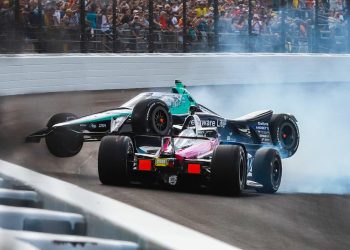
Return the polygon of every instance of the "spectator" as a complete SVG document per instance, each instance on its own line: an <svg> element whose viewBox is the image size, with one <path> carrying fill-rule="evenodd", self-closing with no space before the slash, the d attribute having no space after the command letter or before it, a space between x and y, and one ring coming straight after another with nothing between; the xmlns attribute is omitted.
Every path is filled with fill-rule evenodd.
<svg viewBox="0 0 350 250"><path fill-rule="evenodd" d="M55 26L59 26L61 22L61 15L60 6L62 6L58 3L57 2L56 7L52 15L53 19L53 25Z"/></svg>
<svg viewBox="0 0 350 250"><path fill-rule="evenodd" d="M21 0L21 15L26 25L32 27L32 32L44 22L46 26L71 27L79 25L79 0L41 0L43 16L39 15L38 0ZM160 43L174 44L179 42L183 26L182 9L183 11L182 0L154 0L154 40ZM281 44L281 31L282 27L281 12L272 12L270 1L260 0L252 0L252 12L253 16L252 25L252 40L256 42L255 49L263 45L258 43L260 37L267 37L264 46L270 46L270 51L276 51L277 44ZM248 28L248 0L218 0L219 20L218 24L219 40L224 36L229 37L234 37L238 43L244 43ZM128 42L131 36L138 37L149 27L148 0L117 0L117 6L116 10L117 20L118 39L125 33L124 44ZM214 14L213 1L189 0L187 4L187 28L186 35L193 45L200 43L210 47L209 37L213 38L214 26ZM290 43L298 44L300 40L304 41L310 39L311 35L310 29L312 22L315 0L291 0L288 7L293 9L287 13L285 30ZM86 24L93 30L100 30L104 33L110 33L113 19L112 0L85 0L86 11ZM334 35L340 36L346 33L344 16L345 0L330 1L332 13L328 14L324 3L320 3L320 14L329 17L320 28ZM0 1L0 9L6 6L7 12L13 12L8 5L12 2L8 0ZM222 42L228 44L232 43L233 39ZM201 50L205 51L207 47L203 46ZM36 36L26 35L32 38Z"/></svg>
<svg viewBox="0 0 350 250"><path fill-rule="evenodd" d="M196 9L196 16L199 17L203 17L208 13L208 9L207 9L205 1L200 1L197 8Z"/></svg>
<svg viewBox="0 0 350 250"><path fill-rule="evenodd" d="M92 31L96 30L97 26L97 15L96 11L97 7L95 3L91 3L88 8L88 10L86 16L86 20L88 24L89 24Z"/></svg>
<svg viewBox="0 0 350 250"><path fill-rule="evenodd" d="M131 44L131 46L129 47L131 50L132 51L137 51L137 41L143 38L142 37L141 31L144 27L140 21L140 19L138 15L135 15L132 22L131 21L130 27L132 34L132 39L130 40Z"/></svg>
<svg viewBox="0 0 350 250"><path fill-rule="evenodd" d="M101 31L104 33L110 33L110 26L109 21L107 15L107 10L106 8L101 11Z"/></svg>
<svg viewBox="0 0 350 250"><path fill-rule="evenodd" d="M67 9L65 13L66 13L62 20L62 23L64 26L71 27L77 26L79 23L79 21L76 14L74 13L73 12L71 9Z"/></svg>

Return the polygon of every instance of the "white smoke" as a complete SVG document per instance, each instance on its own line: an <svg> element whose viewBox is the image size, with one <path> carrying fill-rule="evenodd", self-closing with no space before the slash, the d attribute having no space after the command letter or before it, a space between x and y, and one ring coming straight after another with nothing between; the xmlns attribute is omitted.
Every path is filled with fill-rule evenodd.
<svg viewBox="0 0 350 250"><path fill-rule="evenodd" d="M292 85L277 84L273 85L245 85L223 86L200 88L194 88L190 90L196 100L200 103L228 118L234 118L256 110L271 109L276 113L290 113L295 115L298 120L301 139L298 151L289 159L283 160L283 174L282 181L279 191L285 192L328 193L334 193L341 194L350 193L350 165L349 161L350 151L350 84L298 84Z"/></svg>

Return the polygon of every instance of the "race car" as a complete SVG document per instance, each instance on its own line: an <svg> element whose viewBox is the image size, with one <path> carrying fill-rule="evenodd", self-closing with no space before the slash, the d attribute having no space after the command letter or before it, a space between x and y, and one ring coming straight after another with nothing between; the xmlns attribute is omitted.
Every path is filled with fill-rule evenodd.
<svg viewBox="0 0 350 250"><path fill-rule="evenodd" d="M210 127L202 128L200 117L194 114L187 117L178 135L166 136L134 135L130 136L111 135L105 136L100 143L98 158L98 167L99 179L103 184L112 185L125 185L143 175L147 176L154 175L154 179L171 186L176 186L190 177L197 178L195 183L199 185L205 185L222 194L239 195L244 189L253 188L260 192L273 193L277 191L280 185L282 174L282 164L280 155L278 150L272 146L262 145L258 147L251 147L246 143L231 142L220 140L217 127ZM158 139L162 142L156 148L153 143L149 143L149 138ZM194 184L192 179L190 183Z"/></svg>
<svg viewBox="0 0 350 250"><path fill-rule="evenodd" d="M296 118L289 114L275 114L270 110L257 111L235 119L227 119L195 101L181 81L176 81L171 93L161 92L143 92L117 108L82 117L69 113L60 113L52 116L47 123L47 127L28 136L25 142L38 142L45 137L46 144L50 152L57 157L68 157L73 156L80 152L84 142L91 141L100 141L105 135L121 135L130 136L137 134L164 136L169 135L176 135L189 114L194 113L200 118L202 127L217 127L219 139L223 141L233 141L249 144L253 147L264 145L272 145L276 147L283 158L292 156L297 150L299 143L299 132Z"/></svg>

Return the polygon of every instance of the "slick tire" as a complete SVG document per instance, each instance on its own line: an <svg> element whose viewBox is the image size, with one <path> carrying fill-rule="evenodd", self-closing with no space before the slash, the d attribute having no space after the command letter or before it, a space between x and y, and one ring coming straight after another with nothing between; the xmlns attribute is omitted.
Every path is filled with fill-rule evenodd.
<svg viewBox="0 0 350 250"><path fill-rule="evenodd" d="M299 130L295 120L290 115L284 114L273 114L269 124L272 142L276 146L280 149L281 156L284 158L288 158L295 154L298 148L300 139Z"/></svg>
<svg viewBox="0 0 350 250"><path fill-rule="evenodd" d="M163 136L171 134L172 122L172 117L169 111L168 107L163 101L156 99L147 99L141 101L137 104L136 104L134 108L131 116L132 126L133 131L137 134L150 134Z"/></svg>
<svg viewBox="0 0 350 250"><path fill-rule="evenodd" d="M45 139L47 147L50 153L57 157L72 157L80 152L83 145L83 135L62 127L62 128L53 129L46 137ZM50 129L54 125L58 123L65 122L77 118L77 116L73 114L69 113L60 113L51 117L48 122L46 126Z"/></svg>
<svg viewBox="0 0 350 250"><path fill-rule="evenodd" d="M102 184L111 185L127 185L130 180L130 172L133 164L134 156L134 149L132 141L129 137L125 136L104 136L101 141L98 154L98 170L99 178Z"/></svg>
<svg viewBox="0 0 350 250"><path fill-rule="evenodd" d="M54 115L48 120L47 126L48 128L52 128L52 126L58 123L66 122L72 120L76 119L79 117L74 114L70 113L58 113Z"/></svg>
<svg viewBox="0 0 350 250"><path fill-rule="evenodd" d="M247 170L247 166L246 155L244 150L242 146L236 145L219 145L213 153L211 167L211 176L213 188L215 192L220 193L226 195L239 195L243 190L245 186L246 182Z"/></svg>
<svg viewBox="0 0 350 250"><path fill-rule="evenodd" d="M253 163L252 170L252 176L254 181L259 183L263 185L263 188L255 189L259 192L264 193L275 193L278 189L280 185L282 176L282 164L280 155L278 151L274 149L270 148L262 148L256 151Z"/></svg>

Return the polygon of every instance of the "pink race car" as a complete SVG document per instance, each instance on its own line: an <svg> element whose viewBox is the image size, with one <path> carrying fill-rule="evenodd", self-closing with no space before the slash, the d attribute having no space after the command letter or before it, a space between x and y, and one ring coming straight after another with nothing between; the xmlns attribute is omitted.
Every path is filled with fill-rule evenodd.
<svg viewBox="0 0 350 250"><path fill-rule="evenodd" d="M173 125L178 135L160 137L145 135L124 136L110 135L103 138L100 145L98 159L98 171L100 180L103 184L114 185L127 185L134 177L142 175L156 176L168 185L177 186L185 180L200 180L200 185L204 184L221 193L232 195L237 195L247 188L253 188L260 192L273 193L277 191L281 182L282 170L281 158L278 151L271 147L262 147L247 151L247 145L240 143L227 143L220 141L216 127L202 127L200 119L196 114L189 115L182 126Z"/></svg>

